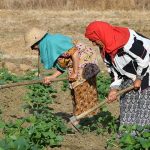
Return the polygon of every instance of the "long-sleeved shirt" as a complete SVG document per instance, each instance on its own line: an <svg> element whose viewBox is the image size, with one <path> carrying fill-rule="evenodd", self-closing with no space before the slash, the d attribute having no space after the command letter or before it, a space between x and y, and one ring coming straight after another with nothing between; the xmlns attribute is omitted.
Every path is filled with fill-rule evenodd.
<svg viewBox="0 0 150 150"><path fill-rule="evenodd" d="M113 81L110 86L112 88L119 88L119 87L125 78L128 78L133 80L134 81L138 75L139 76L142 78L142 83L141 88L142 90L150 86L150 39L147 38L139 34L134 31L129 29L130 35L128 42L120 49L118 51L114 58L114 61L112 62L108 54L105 55L105 57L104 61L106 64L108 68L108 70L113 79Z"/></svg>

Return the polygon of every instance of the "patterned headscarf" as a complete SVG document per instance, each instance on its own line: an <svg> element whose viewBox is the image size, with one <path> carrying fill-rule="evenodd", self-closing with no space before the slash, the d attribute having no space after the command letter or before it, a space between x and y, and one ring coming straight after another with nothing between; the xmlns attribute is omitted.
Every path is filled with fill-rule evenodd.
<svg viewBox="0 0 150 150"><path fill-rule="evenodd" d="M46 70L47 69L52 69L50 68L54 67L56 61L59 56L73 47L74 47L74 43L73 45L72 40L70 37L65 36L61 34L56 34L52 35L47 33L44 37L39 43L40 55L41 63L43 63Z"/></svg>
<svg viewBox="0 0 150 150"><path fill-rule="evenodd" d="M113 26L105 22L99 21L94 21L88 25L86 29L85 36L86 37L90 40L93 41L99 40L104 44L103 51L104 55L105 53L105 52L109 54L113 60L119 48L123 47L127 42L129 38L130 33L129 32L128 28Z"/></svg>

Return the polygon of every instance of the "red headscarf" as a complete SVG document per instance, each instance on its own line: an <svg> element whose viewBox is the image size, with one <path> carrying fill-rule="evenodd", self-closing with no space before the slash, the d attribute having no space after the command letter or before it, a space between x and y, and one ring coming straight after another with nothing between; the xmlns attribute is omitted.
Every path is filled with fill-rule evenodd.
<svg viewBox="0 0 150 150"><path fill-rule="evenodd" d="M105 52L109 54L111 57L113 59L117 52L119 48L123 47L127 42L129 38L130 34L128 28L113 26L105 22L99 21L94 21L87 26L85 36L86 37L90 40L94 41L99 40L104 44L103 52L105 55Z"/></svg>

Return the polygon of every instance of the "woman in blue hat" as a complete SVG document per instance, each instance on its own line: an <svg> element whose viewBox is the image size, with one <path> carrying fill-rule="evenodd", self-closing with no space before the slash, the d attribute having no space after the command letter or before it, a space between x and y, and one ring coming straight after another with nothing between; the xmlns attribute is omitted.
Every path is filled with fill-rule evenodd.
<svg viewBox="0 0 150 150"><path fill-rule="evenodd" d="M66 71L67 70L68 71L69 79L69 83L72 95L73 101L73 115L78 115L89 109L94 106L97 105L98 101L98 95L96 85L96 75L98 74L99 70L97 66L97 58L95 52L90 48L81 43L73 41L70 37L62 35L63 34L50 34L46 31L43 31L39 29L35 28L34 28L25 34L25 41L27 46L34 50L39 50L40 56L41 61L46 69L51 69L52 67L56 68L56 72L52 75L44 78L44 83L46 84L50 84L51 79L56 78ZM91 114L92 115L97 113L97 111L96 111Z"/></svg>

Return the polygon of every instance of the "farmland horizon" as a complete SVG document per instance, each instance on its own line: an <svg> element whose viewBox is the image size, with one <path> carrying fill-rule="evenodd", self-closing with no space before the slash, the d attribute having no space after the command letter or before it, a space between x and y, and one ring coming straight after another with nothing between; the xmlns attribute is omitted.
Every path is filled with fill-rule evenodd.
<svg viewBox="0 0 150 150"><path fill-rule="evenodd" d="M98 11L107 10L148 10L150 9L150 5L149 0L141 0L143 1L137 0L119 0L121 1L115 0L26 0L22 1L18 0L1 0L0 3L0 9L22 9L20 10L24 9L28 10L29 9L38 9L57 10L94 10Z"/></svg>

